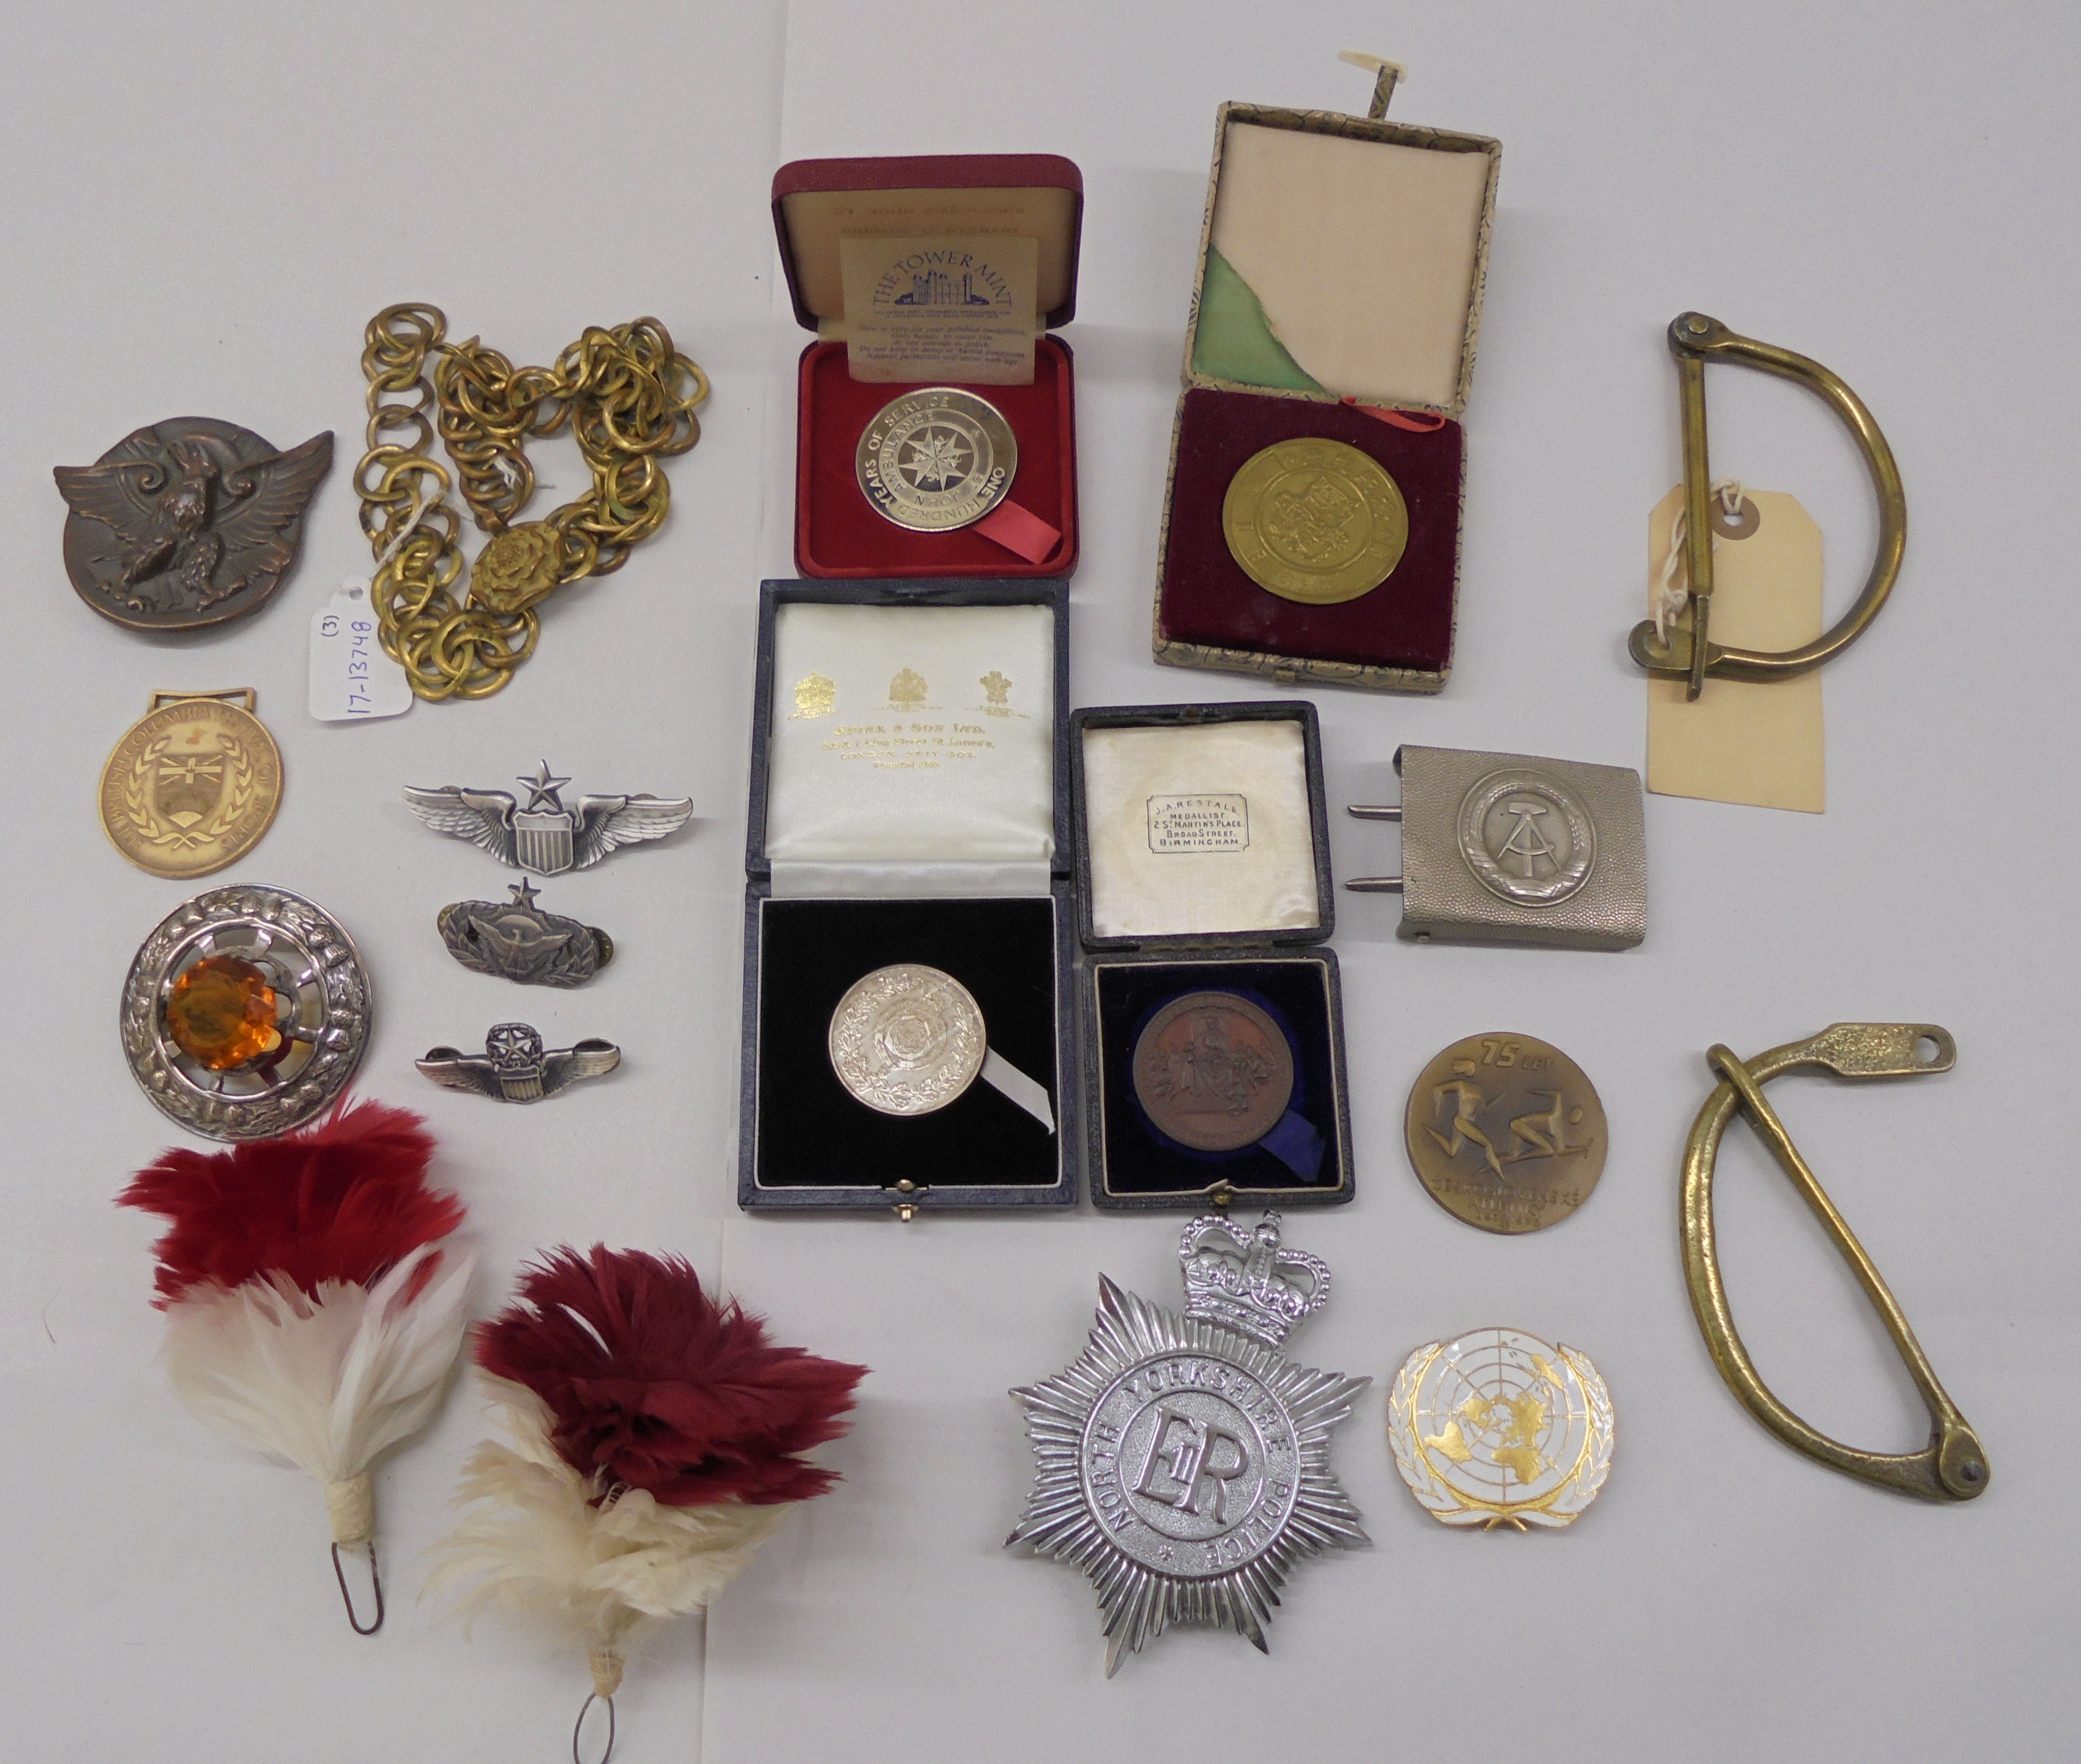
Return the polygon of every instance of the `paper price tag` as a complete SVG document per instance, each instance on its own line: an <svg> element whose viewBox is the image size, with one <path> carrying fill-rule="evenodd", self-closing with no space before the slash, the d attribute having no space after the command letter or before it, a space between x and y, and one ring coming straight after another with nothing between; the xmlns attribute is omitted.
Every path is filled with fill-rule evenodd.
<svg viewBox="0 0 2081 1764"><path fill-rule="evenodd" d="M313 618L309 650L309 709L314 719L326 722L359 722L401 715L410 710L414 700L404 672L381 649L366 579L345 582Z"/></svg>
<svg viewBox="0 0 2081 1764"><path fill-rule="evenodd" d="M1649 680L1647 789L1659 794L1817 813L1826 809L1822 671L1818 669L1785 680L1762 683L1709 679L1700 699L1688 702L1682 680ZM1818 638L1822 628L1822 534L1800 503L1790 495L1751 490L1743 507L1754 514L1744 533L1715 533L1710 638L1723 643L1779 652ZM1671 528L1686 492L1680 484L1651 512L1650 532L1650 611L1669 554Z"/></svg>

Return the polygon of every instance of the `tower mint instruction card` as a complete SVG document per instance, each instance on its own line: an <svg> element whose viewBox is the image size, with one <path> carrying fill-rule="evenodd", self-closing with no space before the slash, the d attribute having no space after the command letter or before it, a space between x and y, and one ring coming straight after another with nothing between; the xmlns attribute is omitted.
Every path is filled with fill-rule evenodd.
<svg viewBox="0 0 2081 1764"><path fill-rule="evenodd" d="M843 237L839 246L849 373L856 381L1019 385L1032 383L1037 322L1038 241L1032 236L1006 234L969 237Z"/></svg>

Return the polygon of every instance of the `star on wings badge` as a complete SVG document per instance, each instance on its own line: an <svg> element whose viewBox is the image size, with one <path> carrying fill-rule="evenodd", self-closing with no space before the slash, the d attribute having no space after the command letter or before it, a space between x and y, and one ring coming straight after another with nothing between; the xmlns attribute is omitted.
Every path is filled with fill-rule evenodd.
<svg viewBox="0 0 2081 1764"><path fill-rule="evenodd" d="M620 846L665 838L684 825L692 815L691 798L659 798L648 794L581 797L574 810L564 807L559 792L570 780L552 774L544 760L536 774L518 778L531 794L525 809L511 794L452 785L438 788L406 785L405 797L412 810L433 831L475 844L510 867L547 876L589 867Z"/></svg>

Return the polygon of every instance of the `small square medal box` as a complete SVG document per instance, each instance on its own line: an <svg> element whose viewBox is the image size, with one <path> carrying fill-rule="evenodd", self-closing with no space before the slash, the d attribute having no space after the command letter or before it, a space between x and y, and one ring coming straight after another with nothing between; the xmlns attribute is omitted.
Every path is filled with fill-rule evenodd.
<svg viewBox="0 0 2081 1764"><path fill-rule="evenodd" d="M1071 575L1078 554L1073 364L1070 349L1052 333L1074 316L1083 207L1082 175L1070 159L1044 154L822 159L784 164L772 183L773 211L782 261L798 322L818 335L800 359L795 554L799 570L813 578L1045 578Z"/></svg>
<svg viewBox="0 0 2081 1764"><path fill-rule="evenodd" d="M1499 159L1495 140L1385 120L1398 68L1353 54L1379 75L1368 117L1230 103L1221 107L1159 545L1153 647L1159 662L1378 690L1436 693L1448 679L1454 640L1464 474L1463 411L1473 372Z"/></svg>
<svg viewBox="0 0 2081 1764"><path fill-rule="evenodd" d="M1335 919L1316 709L1304 701L1078 709L1070 721L1081 937L1087 954L1081 977L1087 1161L1094 1205L1117 1210L1343 1202L1353 1194L1341 996L1336 958L1326 946Z"/></svg>
<svg viewBox="0 0 2081 1764"><path fill-rule="evenodd" d="M746 1210L932 1210L1074 1204L1078 1160L1070 971L1076 937L1066 827L1067 584L1061 581L767 582L761 591L748 840L738 1202Z"/></svg>

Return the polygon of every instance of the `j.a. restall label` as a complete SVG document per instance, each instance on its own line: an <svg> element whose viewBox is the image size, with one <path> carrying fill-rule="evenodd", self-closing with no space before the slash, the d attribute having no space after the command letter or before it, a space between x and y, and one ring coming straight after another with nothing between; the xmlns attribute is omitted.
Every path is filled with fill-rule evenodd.
<svg viewBox="0 0 2081 1764"><path fill-rule="evenodd" d="M1148 838L1150 851L1158 854L1200 854L1241 852L1249 845L1247 798L1241 794L1200 794L1153 796L1147 799Z"/></svg>

